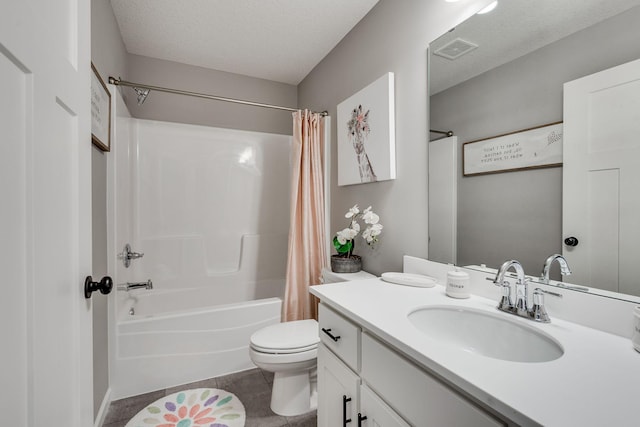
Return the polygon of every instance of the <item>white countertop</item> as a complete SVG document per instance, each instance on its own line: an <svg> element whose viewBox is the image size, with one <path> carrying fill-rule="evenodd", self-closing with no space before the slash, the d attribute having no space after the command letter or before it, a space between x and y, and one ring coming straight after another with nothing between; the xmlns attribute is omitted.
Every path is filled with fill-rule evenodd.
<svg viewBox="0 0 640 427"><path fill-rule="evenodd" d="M442 377L520 425L571 426L640 426L640 414L637 409L640 395L640 354L634 350L630 340L552 317L552 323L544 324L500 312L495 307L498 302L474 295L468 299L453 299L445 296L444 287L420 288L391 284L377 279L313 286L310 291L325 303L361 325L365 329L390 344L418 364ZM430 339L411 324L407 317L410 311L432 305L451 305L473 308L503 315L507 318L545 332L562 344L565 354L557 360L541 363L524 363L499 360L468 352Z"/></svg>

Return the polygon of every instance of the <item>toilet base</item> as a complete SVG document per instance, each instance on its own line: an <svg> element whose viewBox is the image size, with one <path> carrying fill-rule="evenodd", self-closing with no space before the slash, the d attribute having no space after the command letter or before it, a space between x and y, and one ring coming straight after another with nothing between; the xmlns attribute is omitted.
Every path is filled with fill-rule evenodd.
<svg viewBox="0 0 640 427"><path fill-rule="evenodd" d="M317 409L317 372L315 368L312 370L303 370L291 372L286 371L282 372L275 372L270 405L273 412L282 416L294 416L303 414L313 410Z"/></svg>

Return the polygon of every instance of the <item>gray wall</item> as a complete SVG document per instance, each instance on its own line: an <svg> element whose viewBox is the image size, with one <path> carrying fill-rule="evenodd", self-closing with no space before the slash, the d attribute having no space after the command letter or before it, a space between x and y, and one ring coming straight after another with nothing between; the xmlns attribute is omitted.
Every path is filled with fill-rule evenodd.
<svg viewBox="0 0 640 427"><path fill-rule="evenodd" d="M403 253L426 258L428 233L427 224L427 126L426 49L429 43L478 9L488 1L450 3L419 0L381 0L374 8L301 83L298 88L299 105L319 110L328 110L335 119L337 104L375 80L387 72L395 72L396 132L397 180L337 187L336 148L337 139L336 120L332 120L331 145L331 234L348 225L343 214L356 203L362 208L372 205L384 227L378 247L372 251L359 236L355 252L363 256L363 269L378 274L387 271L401 271Z"/></svg>
<svg viewBox="0 0 640 427"><path fill-rule="evenodd" d="M127 56L109 0L91 0L91 59L106 84L109 75L126 76L127 72ZM107 266L107 229L106 206L106 160L109 153L102 153L94 147L92 151L92 218L93 240L93 263L92 274L94 278L98 280L105 275L109 274ZM98 293L92 297L93 305L93 385L94 417L96 416L109 387L108 344L108 306L106 297Z"/></svg>
<svg viewBox="0 0 640 427"><path fill-rule="evenodd" d="M111 76L117 77L121 76L124 80L128 74L128 62L127 53L124 44L120 35L119 29L109 0L92 0L91 3L91 39L92 61L98 70L105 83L108 83L108 77Z"/></svg>
<svg viewBox="0 0 640 427"><path fill-rule="evenodd" d="M591 28L580 32L431 97L431 129L452 129L462 143L562 120L563 97L562 93L563 83L621 64L640 57L640 9L620 15ZM460 264L483 263L496 267L507 259L520 259L528 274L538 274L547 255L562 251L562 168L557 168L513 172L463 178L461 169L458 188L458 260Z"/></svg>
<svg viewBox="0 0 640 427"><path fill-rule="evenodd" d="M297 107L297 87L292 85L168 61L142 56L128 54L129 80L133 82L203 93L295 108ZM139 107L132 94L132 89L123 89L128 108L133 116L137 118L192 124L292 135L292 114L285 111L261 108L152 91L143 105Z"/></svg>

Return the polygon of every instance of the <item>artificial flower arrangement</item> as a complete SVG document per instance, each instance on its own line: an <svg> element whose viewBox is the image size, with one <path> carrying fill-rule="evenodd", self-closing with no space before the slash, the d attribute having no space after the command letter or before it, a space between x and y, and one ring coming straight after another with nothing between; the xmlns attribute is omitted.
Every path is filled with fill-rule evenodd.
<svg viewBox="0 0 640 427"><path fill-rule="evenodd" d="M361 227L357 220L362 219L367 226L362 233L362 237L368 245L373 246L378 240L378 236L382 233L383 225L379 223L379 216L372 211L370 206L361 212L358 207L358 205L354 205L344 216L350 220L349 226L341 231L338 231L333 239L333 244L338 254L332 257L332 268L334 272L344 268L346 268L350 271L340 271L343 272L355 272L361 270L361 260L359 256L352 254L355 247L355 239L360 232ZM345 264L344 259L353 260L356 265L350 267L338 267L334 264L334 259L341 264ZM338 258L343 260L337 260Z"/></svg>

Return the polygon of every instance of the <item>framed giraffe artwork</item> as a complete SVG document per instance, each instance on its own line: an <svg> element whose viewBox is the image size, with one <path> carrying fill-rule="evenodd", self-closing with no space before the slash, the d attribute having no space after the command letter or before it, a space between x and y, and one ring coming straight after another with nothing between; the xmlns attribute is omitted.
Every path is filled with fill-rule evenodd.
<svg viewBox="0 0 640 427"><path fill-rule="evenodd" d="M367 183L396 179L395 137L394 84L394 74L390 72L384 75L355 94L341 102L337 107L337 131L338 186Z"/></svg>

